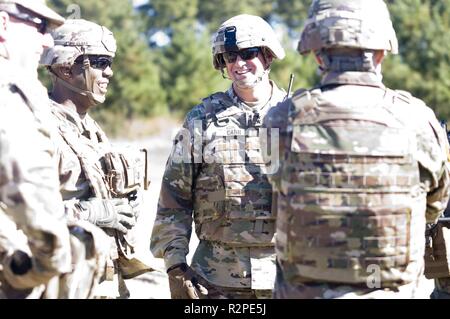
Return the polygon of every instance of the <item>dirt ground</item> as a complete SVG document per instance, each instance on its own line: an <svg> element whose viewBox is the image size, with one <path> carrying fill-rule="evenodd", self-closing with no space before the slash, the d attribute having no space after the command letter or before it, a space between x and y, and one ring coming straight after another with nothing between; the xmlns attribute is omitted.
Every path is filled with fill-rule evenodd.
<svg viewBox="0 0 450 319"><path fill-rule="evenodd" d="M112 142L119 145L132 144L141 148L145 148L149 150L150 175L151 181L150 189L146 192L144 200L145 209L140 215L136 228L139 238L139 243L137 249L137 255L157 270L153 272L142 275L134 279L127 280L127 284L130 291L132 299L170 299L170 294L167 277L164 266L163 260L154 258L150 252L149 248L151 231L155 217L161 182L167 158L169 154L173 139L179 126L178 123L168 120L159 132L151 137L130 142L125 140L116 140ZM429 280L424 279L423 292L420 297L427 300L433 288L433 282ZM190 245L190 253L188 256L188 262L192 257L192 255L198 243L198 239L193 232Z"/></svg>
<svg viewBox="0 0 450 319"><path fill-rule="evenodd" d="M149 152L149 167L151 184L149 190L145 192L144 199L144 204L145 208L141 213L136 228L139 240L137 250L137 256L156 269L156 271L142 275L134 279L127 280L127 284L133 299L170 299L170 294L167 277L162 259L154 258L149 249L151 232L156 214L157 203L159 195L161 182L166 162L171 149L172 141L178 129L179 124L171 121L167 121L160 131L160 132L148 138L132 141L119 140L111 141L117 145L131 144L140 148L146 148ZM187 258L189 261L197 244L198 240L194 234L192 235L190 253ZM161 126L159 122L158 126Z"/></svg>

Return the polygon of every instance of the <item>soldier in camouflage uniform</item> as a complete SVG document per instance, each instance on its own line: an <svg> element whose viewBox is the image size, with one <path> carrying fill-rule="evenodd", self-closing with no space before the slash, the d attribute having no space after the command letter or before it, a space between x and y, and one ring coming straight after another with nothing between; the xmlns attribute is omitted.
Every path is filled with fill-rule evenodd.
<svg viewBox="0 0 450 319"><path fill-rule="evenodd" d="M0 298L39 298L50 293L56 298L58 292L49 291L47 284L55 278L71 271L71 243L58 186L55 163L52 158L53 150L50 138L51 125L46 93L44 88L37 78L37 68L40 55L45 47L52 46L53 42L47 30L62 24L64 19L46 6L45 1L27 0L0 0L0 177Z"/></svg>
<svg viewBox="0 0 450 319"><path fill-rule="evenodd" d="M65 217L63 203L59 192L56 163L54 159L55 149L50 137L56 133L56 128L50 114L48 98L42 85L37 79L37 65L43 49L53 46L53 39L45 32L62 24L64 19L48 8L43 1L13 0L15 1L0 1L0 16L7 21L1 26L7 26L7 30L3 29L0 35L0 61L2 73L0 80L1 100L0 105L0 245L0 298L90 298L103 271L106 255L106 237L100 229L88 223L78 222L68 222Z"/></svg>
<svg viewBox="0 0 450 319"><path fill-rule="evenodd" d="M107 261L104 285L106 290L112 280L118 284L117 292L109 291L105 297L115 297L126 298L130 295L124 281L153 269L135 258L135 239L132 230L135 225L142 202L140 185L134 182L143 176L144 160L140 152L129 149L125 154L120 152L112 146L102 129L87 113L94 106L105 101L109 80L113 74L111 66L116 50L116 42L111 31L104 27L82 19L67 20L69 21L51 33L56 45L43 53L41 64L48 66L53 82L53 89L50 95L52 113L57 123L59 133L56 137L59 176L66 214L69 220L83 220L88 221L102 228L110 237L110 256Z"/></svg>
<svg viewBox="0 0 450 319"><path fill-rule="evenodd" d="M283 128L280 133L284 160L277 175L270 177L278 193L277 239L276 243L277 261L275 298L415 298L419 290L424 266L425 228L426 222L435 222L444 209L448 199L449 181L446 159L448 144L444 133L431 109L407 92L389 90L382 83L381 64L386 52L397 53L398 44L386 4L381 0L314 0L297 49L302 55L313 51L322 72L322 83L314 89L297 91L284 107L290 110L286 123L271 123Z"/></svg>
<svg viewBox="0 0 450 319"><path fill-rule="evenodd" d="M262 157L266 137L262 124L268 112L286 97L286 93L269 80L270 65L274 59L283 59L285 53L269 24L259 17L248 15L239 15L228 20L221 25L215 36L212 48L214 67L225 75L225 68L232 85L228 91L212 94L188 113L182 129L175 139L173 148L164 173L156 218L151 239L151 250L156 258L164 258L168 273L172 298L248 298L271 297L274 281L275 262L274 246L275 215L272 210L272 192L267 177L268 164ZM189 267L186 262L193 221L200 241Z"/></svg>

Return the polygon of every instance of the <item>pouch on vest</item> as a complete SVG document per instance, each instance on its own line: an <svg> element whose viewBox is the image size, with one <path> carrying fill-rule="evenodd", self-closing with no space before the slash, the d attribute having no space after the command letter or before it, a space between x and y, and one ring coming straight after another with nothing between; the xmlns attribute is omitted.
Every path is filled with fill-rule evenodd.
<svg viewBox="0 0 450 319"><path fill-rule="evenodd" d="M450 276L450 224L439 222L436 226L432 233L431 238L431 242L426 246L425 253L425 270L424 274L427 279L441 278Z"/></svg>
<svg viewBox="0 0 450 319"><path fill-rule="evenodd" d="M148 190L149 183L148 178L148 155L147 150L143 149L138 152L134 152L120 153L112 152L105 154L106 178L109 186L114 197L128 197L128 195L142 187L146 190Z"/></svg>

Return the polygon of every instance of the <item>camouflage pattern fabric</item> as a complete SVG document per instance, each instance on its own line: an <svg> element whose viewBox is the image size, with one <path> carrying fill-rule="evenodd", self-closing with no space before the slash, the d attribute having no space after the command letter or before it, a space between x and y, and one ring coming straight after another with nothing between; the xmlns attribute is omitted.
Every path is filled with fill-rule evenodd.
<svg viewBox="0 0 450 319"><path fill-rule="evenodd" d="M393 54L398 54L398 42L396 36L387 6L383 0L374 0L370 1L360 0L314 0L310 7L309 13L298 46L299 53L305 54L311 51L318 51L322 49L339 48L361 48L375 50L386 50Z"/></svg>
<svg viewBox="0 0 450 319"><path fill-rule="evenodd" d="M209 293L206 297L200 299L272 299L273 291L272 289L259 289L237 288L221 287L212 285L214 292L213 294Z"/></svg>
<svg viewBox="0 0 450 319"><path fill-rule="evenodd" d="M419 282L414 282L391 289L371 289L364 285L359 286L349 285L342 285L330 283L316 282L310 283L310 282L291 284L284 280L281 272L277 269L277 275L274 294L274 299L423 299L428 297L422 292L427 288L423 276Z"/></svg>
<svg viewBox="0 0 450 319"><path fill-rule="evenodd" d="M48 19L49 24L50 28L54 28L63 24L65 19L57 13L48 7L45 0L0 0L0 5L8 5L15 4L20 5L25 8L42 17Z"/></svg>
<svg viewBox="0 0 450 319"><path fill-rule="evenodd" d="M113 148L105 134L95 121L87 114L82 120L76 111L52 101L51 111L58 125L59 133L54 139L57 146L57 154L61 192L67 216L70 221L86 220L91 212L85 210L83 202L93 198L110 199L112 195L105 176L105 168L104 157L107 152L111 152ZM134 258L134 248L136 244L136 239L132 230L125 235L111 229L104 228L105 232L110 236L109 241L110 253L106 276L111 281L112 272L117 273L120 267L121 275L127 279L139 275L152 269ZM124 282L119 280L121 296L129 295Z"/></svg>
<svg viewBox="0 0 450 319"><path fill-rule="evenodd" d="M205 99L188 114L181 131L175 139L174 145L164 173L156 218L151 239L151 250L155 257L164 258L167 269L177 264L186 263L193 220L200 241L193 258L191 266L199 275L212 284L220 287L252 289L252 271L261 271L262 263L270 266L269 274L274 272L274 252L273 248L275 224L275 218L271 201L272 191L266 175L266 164L260 151L262 136L262 128L266 114L286 97L286 93L273 84L273 96L267 104L251 108L240 101L231 88L225 93L216 93ZM273 285L273 281L268 284L270 290Z"/></svg>
<svg viewBox="0 0 450 319"><path fill-rule="evenodd" d="M277 238L276 249L281 268L283 287L312 287L321 284L354 287L349 291L356 291L374 277L379 287L394 291L404 287L415 287L423 271L425 222L435 222L445 208L448 200L449 178L446 162L448 142L433 112L421 101L404 92L395 92L385 88L375 74L356 72L330 72L322 81L322 89L298 92L279 109L290 110L289 123L280 142L284 149L284 160L279 171L271 180L278 194ZM289 294L289 289L279 294L284 297L322 297L320 288L315 296L310 288L305 294Z"/></svg>
<svg viewBox="0 0 450 319"><path fill-rule="evenodd" d="M52 36L54 40L54 46L50 48L46 48L41 58L40 64L48 66L62 65L63 66L71 67L76 59L83 54L88 55L104 55L114 57L117 48L116 41L111 31L105 27L89 21L81 19L72 19L66 21L63 25L52 32Z"/></svg>
<svg viewBox="0 0 450 319"><path fill-rule="evenodd" d="M2 71L0 77L0 116L0 213L2 221L0 225L0 253L3 257L0 268L0 292L6 287L10 287L9 292L29 290L47 283L53 277L71 271L70 239L63 208L53 156L54 152L50 137L52 133L45 89L37 80L24 76L6 60L0 57L0 67ZM23 251L31 257L32 267L24 276L15 275L10 268L11 254L18 250ZM24 293L19 297L28 297L29 293Z"/></svg>

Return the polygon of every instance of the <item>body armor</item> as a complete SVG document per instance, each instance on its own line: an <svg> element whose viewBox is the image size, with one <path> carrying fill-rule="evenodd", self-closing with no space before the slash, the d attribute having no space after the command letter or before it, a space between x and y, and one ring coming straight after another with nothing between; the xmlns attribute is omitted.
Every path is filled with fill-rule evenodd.
<svg viewBox="0 0 450 319"><path fill-rule="evenodd" d="M196 177L194 207L195 213L194 217L200 239L247 247L256 246L270 246L272 241L275 229L275 218L271 208L272 191L266 175L266 166L261 153L261 142L267 135L262 128L262 120L269 107L263 108L260 113L245 110L235 105L229 96L223 93L218 93L208 98L203 101L206 108L206 120L202 147L205 161Z"/></svg>
<svg viewBox="0 0 450 319"><path fill-rule="evenodd" d="M354 284L365 284L371 274L370 269L377 269L382 287L410 282L416 279L423 256L423 238L415 238L410 234L423 234L425 221L423 215L426 205L425 192L420 190L419 165L413 157L416 145L414 133L395 112L399 107L406 113L409 106L408 97L386 89L384 97L379 104L367 107L367 101L360 105L336 105L319 89L304 92L293 97L295 109L290 120L291 146L282 172L281 191L286 207L280 208L278 230L285 235L278 238L277 247L279 259L293 266L290 281L310 280Z"/></svg>
<svg viewBox="0 0 450 319"><path fill-rule="evenodd" d="M65 159L63 162L72 168L64 174L73 175L79 178L75 185L69 185L70 188L77 187L81 189L63 195L63 200L69 200L75 197L81 200L87 200L92 197L106 199L121 197L126 197L125 190L134 191L141 186L137 181L143 181L146 174L142 171L138 174L134 172L145 166L142 159L133 160L126 155L115 152L104 132L93 119L86 115L87 126L78 128L68 127L67 123L71 122L71 125L82 125L79 120L69 119L70 115L65 111L63 107L52 101L52 112L60 123L66 123L58 126L60 135L76 157L79 163L72 164L72 160ZM125 235L113 229L103 229L111 238L110 258L107 267L106 278L111 280L117 266L113 266L112 261L117 260L120 269L128 269L122 274L125 279L134 277L150 269L134 259L136 240L133 230ZM78 166L81 172L76 171ZM124 180L119 180L120 176ZM135 176L139 175L139 179Z"/></svg>

